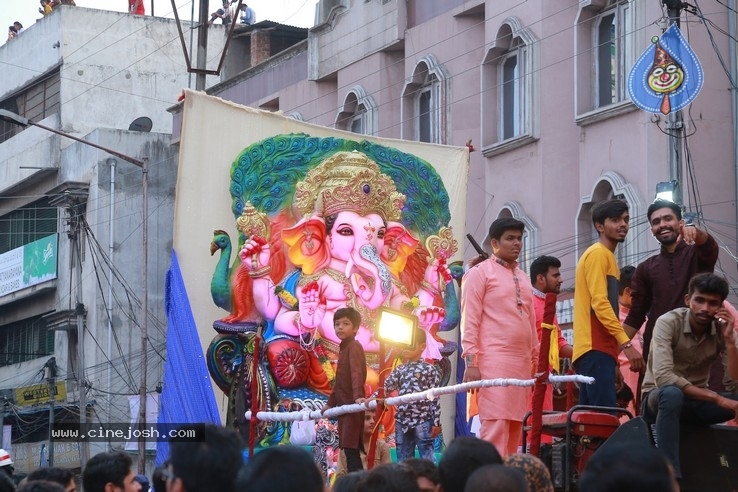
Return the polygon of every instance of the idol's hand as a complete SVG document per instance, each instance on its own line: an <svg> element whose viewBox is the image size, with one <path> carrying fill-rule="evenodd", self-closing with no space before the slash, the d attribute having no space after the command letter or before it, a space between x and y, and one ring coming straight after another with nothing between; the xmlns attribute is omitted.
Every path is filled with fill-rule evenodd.
<svg viewBox="0 0 738 492"><path fill-rule="evenodd" d="M301 325L306 328L312 329L318 326L322 321L326 312L326 301L320 295L318 283L314 281L306 285L302 290L299 296L299 308Z"/></svg>
<svg viewBox="0 0 738 492"><path fill-rule="evenodd" d="M418 325L428 327L441 322L445 318L446 312L444 308L433 306L421 306L414 311L414 313L418 318Z"/></svg>
<svg viewBox="0 0 738 492"><path fill-rule="evenodd" d="M270 260L270 247L268 242L259 236L253 236L245 242L239 253L239 257L243 266L248 271L254 271L267 266Z"/></svg>

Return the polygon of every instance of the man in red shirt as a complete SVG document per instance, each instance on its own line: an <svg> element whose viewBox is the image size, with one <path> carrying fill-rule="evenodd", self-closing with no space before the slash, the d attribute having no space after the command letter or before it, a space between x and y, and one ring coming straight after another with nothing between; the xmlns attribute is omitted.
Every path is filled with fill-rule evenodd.
<svg viewBox="0 0 738 492"><path fill-rule="evenodd" d="M559 293L563 282L560 271L561 263L558 258L544 255L534 260L530 267L530 276L533 289L533 302L536 319L536 327L540 341L543 333L549 335L549 330L543 331L541 326L544 310L546 293ZM549 368L559 372L558 358L572 358L573 348L562 335L555 314L553 323L556 327L557 341L551 344L550 355L554 356ZM553 385L547 385L543 405L543 410L553 410ZM543 443L546 436L542 436Z"/></svg>

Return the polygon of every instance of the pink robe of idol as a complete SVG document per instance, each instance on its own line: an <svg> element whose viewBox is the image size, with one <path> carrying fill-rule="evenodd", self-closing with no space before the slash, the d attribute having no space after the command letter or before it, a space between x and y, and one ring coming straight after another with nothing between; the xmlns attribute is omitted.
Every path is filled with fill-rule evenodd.
<svg viewBox="0 0 738 492"><path fill-rule="evenodd" d="M535 323L532 288L528 275L515 265L503 265L494 256L470 269L463 277L461 300L461 325L463 356L476 354L482 379L504 378L531 379L537 366L539 344ZM479 416L481 420L508 420L521 422L528 408L531 387L486 387L479 390L478 397Z"/></svg>

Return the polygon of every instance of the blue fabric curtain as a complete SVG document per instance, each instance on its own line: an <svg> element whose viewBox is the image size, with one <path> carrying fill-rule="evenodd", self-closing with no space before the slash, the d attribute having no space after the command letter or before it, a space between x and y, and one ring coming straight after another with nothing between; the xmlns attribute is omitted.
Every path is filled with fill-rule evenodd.
<svg viewBox="0 0 738 492"><path fill-rule="evenodd" d="M167 357L164 370L163 390L160 400L160 408L157 425L161 428L170 429L178 424L193 423L214 423L221 426L220 418L211 381L207 368L206 360L201 348L200 341L176 254L173 252L171 265L167 274L165 296L167 319ZM157 440L156 465L162 464L169 456L169 444L164 440Z"/></svg>
<svg viewBox="0 0 738 492"><path fill-rule="evenodd" d="M455 402L456 404L454 425L455 437L466 436L471 435L469 422L467 420L467 393L465 392L455 394ZM461 330L459 330L457 356L456 384L461 384L463 381L463 377L465 369L465 364L463 359L461 356L462 351L461 344Z"/></svg>

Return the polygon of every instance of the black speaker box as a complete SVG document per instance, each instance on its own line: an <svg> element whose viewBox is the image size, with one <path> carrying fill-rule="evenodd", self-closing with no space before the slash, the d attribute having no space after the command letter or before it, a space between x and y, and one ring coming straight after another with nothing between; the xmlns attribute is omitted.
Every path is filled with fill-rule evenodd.
<svg viewBox="0 0 738 492"><path fill-rule="evenodd" d="M680 444L680 457L682 472L682 491L731 492L738 491L738 427L715 425L708 428L692 427L683 425L681 429Z"/></svg>
<svg viewBox="0 0 738 492"><path fill-rule="evenodd" d="M719 425L708 427L697 427L682 425L680 431L680 457L682 472L681 486L683 491L706 492L738 492L738 427ZM631 446L652 445L649 425L639 416L623 424L601 445L595 454L601 450L620 442Z"/></svg>
<svg viewBox="0 0 738 492"><path fill-rule="evenodd" d="M631 419L619 426L611 436L598 448L597 452L610 446L618 444L627 444L633 446L638 446L642 445L653 446L650 434L649 425L640 417Z"/></svg>

